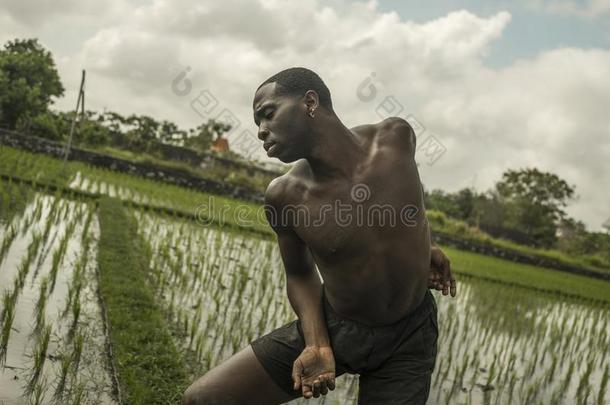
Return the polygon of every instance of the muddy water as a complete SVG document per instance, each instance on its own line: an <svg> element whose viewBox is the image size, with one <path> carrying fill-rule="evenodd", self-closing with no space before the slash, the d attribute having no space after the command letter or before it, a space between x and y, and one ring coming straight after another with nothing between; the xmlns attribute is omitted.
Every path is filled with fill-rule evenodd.
<svg viewBox="0 0 610 405"><path fill-rule="evenodd" d="M82 173L83 172L78 171L68 187L78 190L94 193L98 193L121 199L121 200L158 206L170 207L172 205L170 201L158 198L152 198L148 195L137 192L130 188L104 181Z"/></svg>
<svg viewBox="0 0 610 405"><path fill-rule="evenodd" d="M593 403L597 401L604 369L610 365L610 308L541 293L528 289L460 277L458 297L452 298L434 292L439 310L439 327L438 354L428 404L451 404L578 403ZM248 344L251 339L284 324L295 317L285 295L285 280L279 252L274 243L199 225L138 213L141 234L151 243L154 253L152 263L159 298L172 315L173 321L184 334L182 346L195 352L202 372L220 363ZM345 375L337 379L337 389L318 399L298 400L291 403L357 404L358 375ZM600 403L610 403L610 391L606 391Z"/></svg>
<svg viewBox="0 0 610 405"><path fill-rule="evenodd" d="M17 291L14 320L8 342L5 363L0 368L0 404L21 404L34 399L25 395L28 385L32 381L31 387L40 393L41 403L71 403L79 398L82 404L113 404L112 387L107 370L100 310L97 304L95 272L96 242L99 231L96 218L92 214L89 226L85 231L86 220L92 209L83 203L66 200L60 200L53 210L57 214L34 255L22 288ZM14 219L19 231L8 252L7 258L0 266L0 291L12 293L16 290L14 281L36 233L42 234L51 215L54 197L37 194L34 202L27 207L22 217ZM38 379L33 379L35 367L33 355L40 336L35 330L42 282L45 278L49 280L46 303L43 313L44 324L51 326L51 333L44 363ZM66 243L63 258L57 267L55 283L51 292L52 268L53 258L65 238ZM73 294L73 299L69 300L70 290L76 291L74 275L79 262L81 266L82 287L79 294ZM70 363L65 379L61 378L62 358L73 359ZM74 359L77 351L75 342L82 342L82 348L78 368ZM37 202L43 206L39 216L33 216ZM73 309L77 300L80 306L76 323ZM65 381L63 390L57 390L61 380ZM83 238L88 238L87 249L83 245ZM73 233L66 238L66 232L71 228ZM0 240L4 232L3 228L0 232ZM0 302L0 314L4 311Z"/></svg>

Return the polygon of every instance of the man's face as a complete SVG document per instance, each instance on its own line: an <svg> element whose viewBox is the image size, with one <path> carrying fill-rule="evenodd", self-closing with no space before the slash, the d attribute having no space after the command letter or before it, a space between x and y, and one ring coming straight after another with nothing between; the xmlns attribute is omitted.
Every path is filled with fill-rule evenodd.
<svg viewBox="0 0 610 405"><path fill-rule="evenodd" d="M274 95L277 83L273 82L264 85L256 92L253 103L254 120L259 129L257 138L261 139L269 157L276 157L284 163L289 163L304 157L308 147L310 124L307 114L306 105L296 97Z"/></svg>

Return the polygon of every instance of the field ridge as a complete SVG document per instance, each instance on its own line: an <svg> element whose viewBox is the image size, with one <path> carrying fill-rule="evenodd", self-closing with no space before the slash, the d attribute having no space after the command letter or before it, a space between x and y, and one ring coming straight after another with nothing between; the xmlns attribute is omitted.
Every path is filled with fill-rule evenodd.
<svg viewBox="0 0 610 405"><path fill-rule="evenodd" d="M109 326L109 335L115 358L122 400L125 404L158 404L177 403L188 383L188 374L181 354L176 347L161 311L148 284L146 275L150 256L137 234L136 223L128 214L120 201L109 197L102 197L99 201L100 236L98 254L98 261L100 277L100 291L106 305Z"/></svg>

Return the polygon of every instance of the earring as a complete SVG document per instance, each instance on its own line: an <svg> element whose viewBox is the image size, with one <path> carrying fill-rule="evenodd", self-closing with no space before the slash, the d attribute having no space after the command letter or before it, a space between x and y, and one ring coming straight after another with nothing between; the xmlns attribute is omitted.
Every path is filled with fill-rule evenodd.
<svg viewBox="0 0 610 405"><path fill-rule="evenodd" d="M314 118L314 113L315 109L310 109L308 113L308 115L312 118Z"/></svg>

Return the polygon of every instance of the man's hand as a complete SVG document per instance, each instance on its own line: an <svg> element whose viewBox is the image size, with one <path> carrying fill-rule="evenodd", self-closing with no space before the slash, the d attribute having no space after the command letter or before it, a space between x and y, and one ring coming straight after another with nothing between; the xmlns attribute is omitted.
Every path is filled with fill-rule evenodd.
<svg viewBox="0 0 610 405"><path fill-rule="evenodd" d="M292 375L295 390L302 389L303 396L307 399L314 397L319 397L320 393L325 396L329 389L334 391L335 385L335 362L331 346L327 347L307 346L293 364L293 370Z"/></svg>
<svg viewBox="0 0 610 405"><path fill-rule="evenodd" d="M450 262L446 255L436 246L431 246L431 266L428 287L438 290L442 290L442 294L446 295L450 292L452 297L455 297L456 293L456 282L451 272Z"/></svg>

